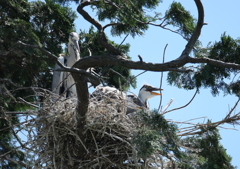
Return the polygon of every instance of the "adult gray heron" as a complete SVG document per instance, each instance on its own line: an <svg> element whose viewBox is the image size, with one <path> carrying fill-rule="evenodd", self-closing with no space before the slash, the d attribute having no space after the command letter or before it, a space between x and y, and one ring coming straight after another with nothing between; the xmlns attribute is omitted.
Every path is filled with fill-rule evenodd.
<svg viewBox="0 0 240 169"><path fill-rule="evenodd" d="M138 96L134 95L127 95L126 93L122 92L117 89L113 87L105 86L98 86L91 96L92 98L96 98L95 101L101 101L104 97L109 99L107 103L111 103L111 102L115 103L115 104L119 102L123 107L125 107L126 114L129 114L141 109L149 109L148 99L162 94L156 92L154 91L158 91L162 90L162 89L154 87L150 85L144 84L146 85L143 85L139 92ZM125 105L123 105L122 100L125 100ZM123 109L124 108L119 109L122 111ZM117 108L119 106L118 104Z"/></svg>
<svg viewBox="0 0 240 169"><path fill-rule="evenodd" d="M76 88L74 84L75 83L73 78L70 73L66 72L54 71L53 73L52 90L54 93L60 95L66 90L66 97L76 96ZM79 35L75 32L71 32L69 36L68 48L68 52L69 56L62 54L60 54L60 56L58 60L63 64L68 67L72 67L76 61L78 61L80 58L80 50L78 42L79 40ZM60 68L60 66L56 64L54 69L56 69Z"/></svg>

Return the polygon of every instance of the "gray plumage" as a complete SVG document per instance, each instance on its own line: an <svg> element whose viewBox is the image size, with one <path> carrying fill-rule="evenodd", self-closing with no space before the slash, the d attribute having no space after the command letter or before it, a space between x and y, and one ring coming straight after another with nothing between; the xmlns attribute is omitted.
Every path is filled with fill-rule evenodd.
<svg viewBox="0 0 240 169"><path fill-rule="evenodd" d="M162 90L162 89L154 87L150 85L145 84L145 85L141 86L143 87L139 90L138 98L136 95L127 95L127 110L126 114L132 113L138 111L136 110L144 109L148 109L150 108L148 103L148 99L152 98L153 96L162 95L153 91L158 91Z"/></svg>
<svg viewBox="0 0 240 169"><path fill-rule="evenodd" d="M65 96L68 97L76 96L76 89L75 85L72 85L75 83L73 78L70 73L66 72L55 71L53 72L52 91L56 94L60 95L66 90L67 90ZM72 67L76 61L78 61L80 58L80 49L78 43L79 39L79 35L75 32L71 32L69 36L68 49L69 56L62 54L61 53L58 60L63 64L68 67ZM59 68L61 67L57 64L56 63L54 70Z"/></svg>

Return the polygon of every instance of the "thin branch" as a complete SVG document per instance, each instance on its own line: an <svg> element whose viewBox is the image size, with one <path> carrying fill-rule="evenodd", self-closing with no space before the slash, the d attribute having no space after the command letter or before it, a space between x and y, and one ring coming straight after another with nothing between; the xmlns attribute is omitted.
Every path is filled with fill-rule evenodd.
<svg viewBox="0 0 240 169"><path fill-rule="evenodd" d="M189 102L185 105L178 108L173 109L165 112L164 114L166 114L166 113L180 109L181 109L188 106L193 100L198 92L198 88L195 93Z"/></svg>
<svg viewBox="0 0 240 169"><path fill-rule="evenodd" d="M100 80L95 76L85 70L74 68L64 67L66 68L61 68L54 70L56 71L60 71L67 72L76 73L83 74L90 79L87 79L91 82L94 87L95 87L100 84Z"/></svg>
<svg viewBox="0 0 240 169"><path fill-rule="evenodd" d="M99 85L100 83L99 79L91 74L87 72L84 70L73 68L67 67L62 64L58 59L59 58L48 51L38 46L34 45L27 44L20 41L18 43L22 45L31 47L39 49L43 52L45 53L52 58L54 58L57 63L61 68L54 70L57 71L62 71L75 73L79 73L83 74L92 80L89 81L95 86Z"/></svg>
<svg viewBox="0 0 240 169"><path fill-rule="evenodd" d="M104 26L103 25L103 29L104 31L107 27L112 26L119 25L123 25L123 23L111 23L109 24L108 24Z"/></svg>
<svg viewBox="0 0 240 169"><path fill-rule="evenodd" d="M175 30L169 29L171 28L167 28L165 27L169 24L164 25L163 26L161 22L161 24L156 24L149 22L143 22L139 20L135 19L137 22L141 24L150 25L162 28L163 29L170 31L179 35L183 38L183 39L188 40L187 38L182 35L182 34Z"/></svg>
<svg viewBox="0 0 240 169"><path fill-rule="evenodd" d="M160 101L158 109L158 113L159 112L162 104L162 95L161 89L160 91L160 95L161 93L160 97ZM169 44L166 44L164 50L163 54L163 58L162 63L166 62L165 61L165 55L166 49L168 45ZM162 88L163 72L161 72L160 85L160 89Z"/></svg>
<svg viewBox="0 0 240 169"><path fill-rule="evenodd" d="M50 52L44 49L39 46L28 44L24 43L20 41L19 41L16 43L21 45L30 47L39 49L40 50L44 53L51 57L51 58L55 59L55 63L56 61L58 65L63 68L65 67L58 59L58 57Z"/></svg>
<svg viewBox="0 0 240 169"><path fill-rule="evenodd" d="M34 119L29 119L31 120L27 120L25 121L20 123L14 124L11 126L10 126L0 129L0 131L3 131L12 127L20 126L21 125L28 122L32 122L36 120Z"/></svg>
<svg viewBox="0 0 240 169"><path fill-rule="evenodd" d="M194 58L189 56L187 59L187 63L206 63L217 66L227 68L234 68L240 70L240 64L226 62L218 60L208 58L204 57L198 58Z"/></svg>
<svg viewBox="0 0 240 169"><path fill-rule="evenodd" d="M236 108L240 100L240 97L237 102L236 102L234 106L227 115L224 119L225 120L229 118L232 113Z"/></svg>
<svg viewBox="0 0 240 169"><path fill-rule="evenodd" d="M0 78L0 82L5 82L9 83L14 86L17 87L22 87L17 84L13 82L9 79L4 79Z"/></svg>
<svg viewBox="0 0 240 169"><path fill-rule="evenodd" d="M26 169L30 169L31 167L24 163L25 162L19 161L18 160L5 156L3 157L1 157L8 161L19 165L25 167Z"/></svg>
<svg viewBox="0 0 240 169"><path fill-rule="evenodd" d="M118 50L120 47L129 35L128 33L120 44L119 43Z"/></svg>
<svg viewBox="0 0 240 169"><path fill-rule="evenodd" d="M16 99L15 98L11 93L5 86L3 83L2 85L1 85L3 90L4 90L6 94L16 102Z"/></svg>
<svg viewBox="0 0 240 169"><path fill-rule="evenodd" d="M131 84L129 83L131 82L122 75L118 72L110 68L109 70L123 78L126 82L127 84Z"/></svg>
<svg viewBox="0 0 240 169"><path fill-rule="evenodd" d="M24 98L18 97L18 99L24 102L24 103L36 108L40 109L40 107L34 104L28 102L23 99Z"/></svg>
<svg viewBox="0 0 240 169"><path fill-rule="evenodd" d="M29 114L29 112L28 111L24 112L19 111L21 112L14 111L12 112L3 112L6 114Z"/></svg>
<svg viewBox="0 0 240 169"><path fill-rule="evenodd" d="M173 99L170 99L170 100L163 110L161 110L161 114L165 114L165 112L172 103L173 101ZM160 112L159 110L158 112Z"/></svg>

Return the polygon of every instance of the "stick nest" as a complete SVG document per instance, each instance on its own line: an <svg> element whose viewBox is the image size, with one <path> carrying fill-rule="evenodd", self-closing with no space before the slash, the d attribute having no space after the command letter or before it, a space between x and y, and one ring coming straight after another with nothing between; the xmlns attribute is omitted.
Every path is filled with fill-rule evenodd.
<svg viewBox="0 0 240 169"><path fill-rule="evenodd" d="M30 122L25 126L28 127L29 153L37 154L36 159L34 164L35 168L55 168L59 169L68 168L76 168L76 163L78 168L135 168L140 165L137 162L137 152L132 143L132 136L137 130L138 126L137 121L137 117L133 115L126 115L125 110L125 100L121 98L111 98L106 95L100 98L98 97L91 97L87 115L87 124L83 132L85 140L81 140L77 134L76 123L76 113L75 109L77 101L73 99L59 99L56 101L51 94L45 98L43 109L36 111L32 114L37 116L34 121ZM84 157L78 157L78 152L82 146L87 152Z"/></svg>

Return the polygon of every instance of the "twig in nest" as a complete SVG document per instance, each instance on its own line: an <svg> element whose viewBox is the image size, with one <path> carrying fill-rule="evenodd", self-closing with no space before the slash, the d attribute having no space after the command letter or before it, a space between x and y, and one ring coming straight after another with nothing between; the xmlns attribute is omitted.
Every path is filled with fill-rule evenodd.
<svg viewBox="0 0 240 169"><path fill-rule="evenodd" d="M40 107L34 104L32 104L24 100L23 98L19 97L18 98L18 99L29 105L33 107L41 109L40 108Z"/></svg>

